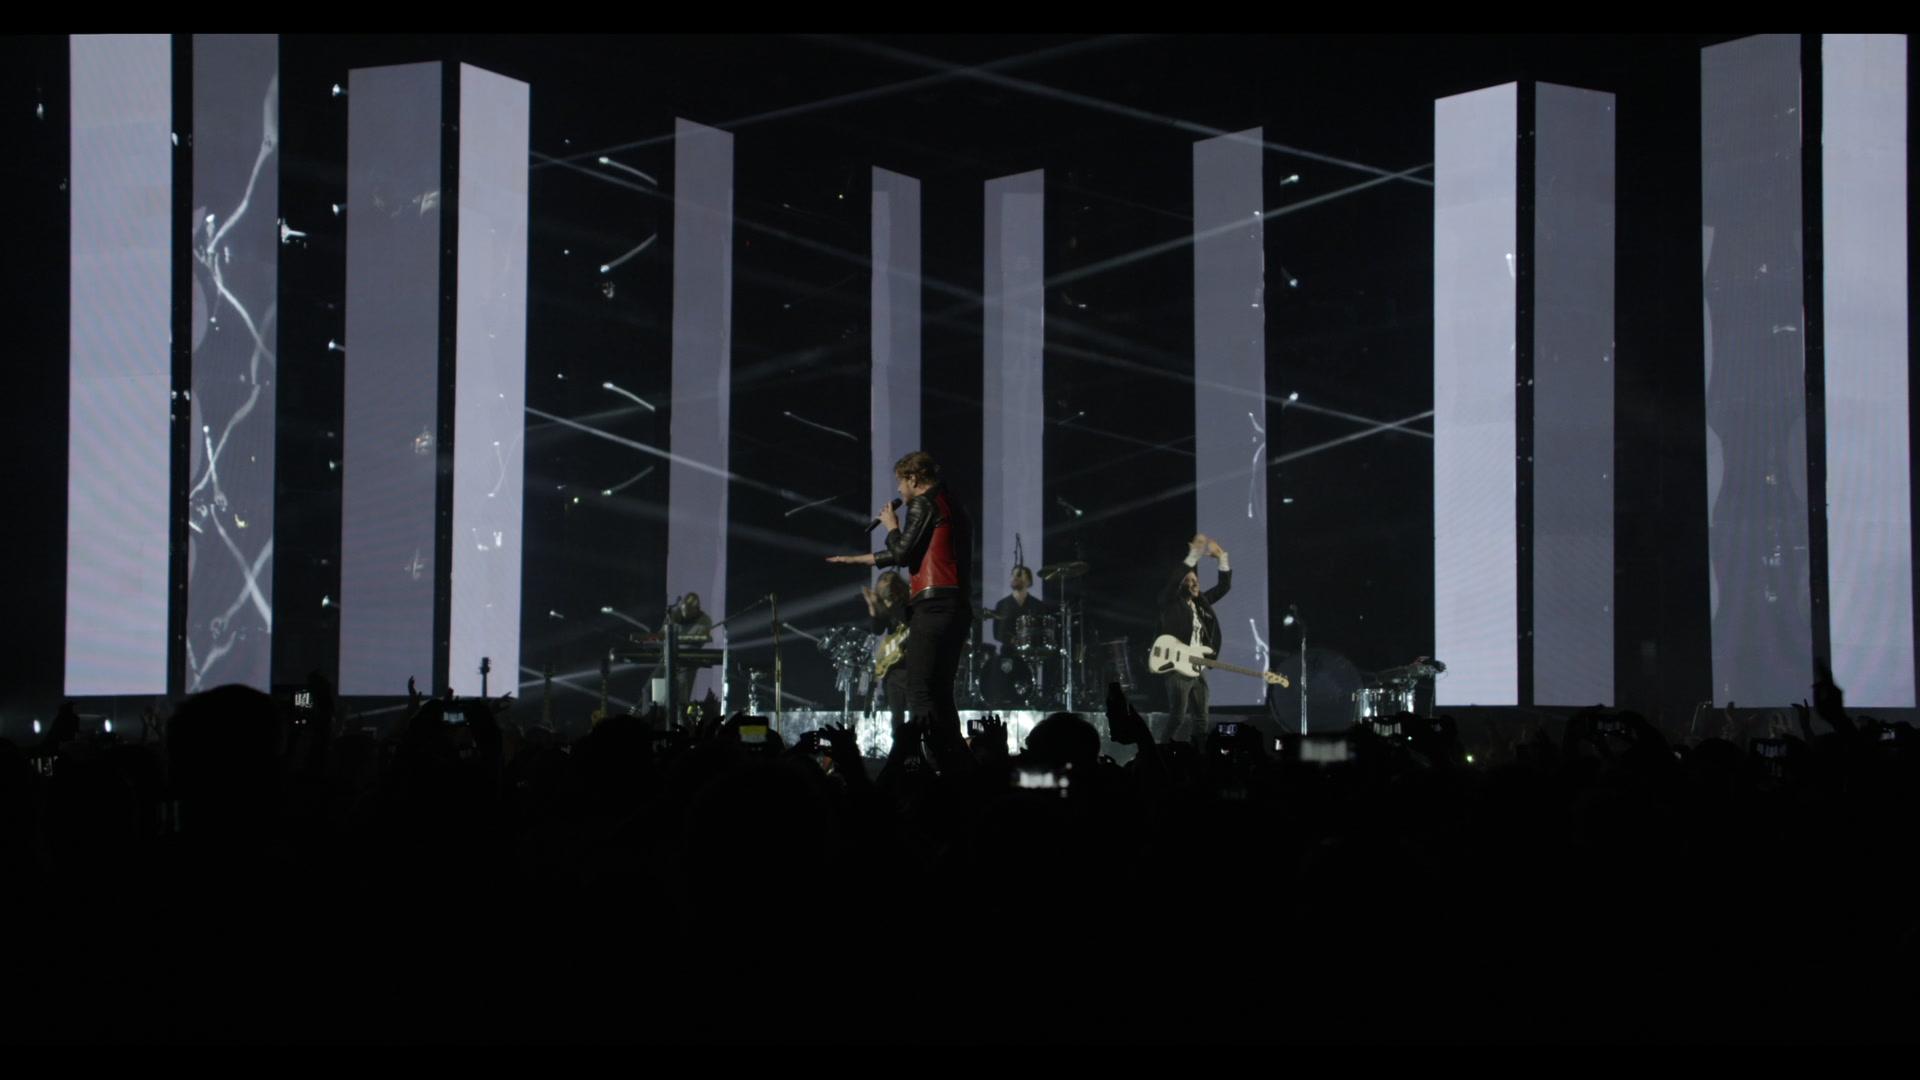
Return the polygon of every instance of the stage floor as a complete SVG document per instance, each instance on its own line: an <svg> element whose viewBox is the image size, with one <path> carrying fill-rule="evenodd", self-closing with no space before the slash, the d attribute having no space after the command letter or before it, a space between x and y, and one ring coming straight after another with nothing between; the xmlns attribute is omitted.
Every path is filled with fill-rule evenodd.
<svg viewBox="0 0 1920 1080"><path fill-rule="evenodd" d="M785 710L781 717L779 729L783 739L789 743L803 733L829 725L842 724L854 727L863 754L872 757L884 757L890 752L892 743L890 714L884 711L869 715L857 710L851 713L834 710ZM962 724L991 715L997 715L1006 726L1010 752L1017 754L1022 750L1032 729L1052 712L1033 710L960 710ZM1134 747L1112 742L1104 713L1078 712L1077 716L1094 727L1101 737L1104 753L1123 763L1133 756ZM1171 717L1167 712L1142 713L1157 742L1165 742ZM1215 713L1213 721L1246 718Z"/></svg>

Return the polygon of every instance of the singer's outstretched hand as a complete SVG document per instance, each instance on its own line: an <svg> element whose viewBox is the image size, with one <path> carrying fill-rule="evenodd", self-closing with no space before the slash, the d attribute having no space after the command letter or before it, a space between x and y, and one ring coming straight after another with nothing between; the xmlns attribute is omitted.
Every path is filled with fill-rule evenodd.
<svg viewBox="0 0 1920 1080"><path fill-rule="evenodd" d="M874 556L871 552L858 555L839 555L827 557L826 561L833 563L870 566L874 565Z"/></svg>

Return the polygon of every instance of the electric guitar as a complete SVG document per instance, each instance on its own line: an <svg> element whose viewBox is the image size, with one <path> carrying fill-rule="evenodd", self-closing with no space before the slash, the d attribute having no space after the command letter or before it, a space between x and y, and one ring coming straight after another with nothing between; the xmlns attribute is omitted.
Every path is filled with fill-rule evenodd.
<svg viewBox="0 0 1920 1080"><path fill-rule="evenodd" d="M910 626L902 625L886 635L876 651L875 678L876 682L885 678L889 670L904 657L904 643L910 632Z"/></svg>
<svg viewBox="0 0 1920 1080"><path fill-rule="evenodd" d="M1170 635L1161 635L1151 646L1148 664L1150 672L1162 675L1176 673L1192 678L1199 678L1207 667L1261 678L1270 685L1289 687L1291 682L1284 675L1242 667L1211 659L1212 650L1204 646L1196 648Z"/></svg>

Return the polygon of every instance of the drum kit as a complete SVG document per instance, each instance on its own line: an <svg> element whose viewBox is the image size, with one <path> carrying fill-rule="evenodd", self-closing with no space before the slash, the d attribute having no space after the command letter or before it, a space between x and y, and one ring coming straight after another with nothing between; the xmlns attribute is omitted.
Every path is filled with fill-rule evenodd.
<svg viewBox="0 0 1920 1080"><path fill-rule="evenodd" d="M1422 657L1406 665L1364 675L1365 685L1352 693L1353 719L1357 722L1390 719L1404 713L1417 713L1416 696L1422 682L1433 679L1446 670L1445 664L1427 657Z"/></svg>
<svg viewBox="0 0 1920 1080"><path fill-rule="evenodd" d="M1131 690L1133 681L1126 640L1102 641L1094 651L1086 649L1086 627L1078 606L1068 602L1068 583L1083 577L1092 569L1084 560L1044 565L1035 576L1059 588L1055 611L1021 613L1004 620L996 635L1007 647L1007 657L981 639L982 626L997 619L994 612L977 609L955 689L960 708L1007 707L1029 709L1072 709L1076 702L1099 708L1107 681L1117 679ZM836 684L849 710L869 689L878 638L865 624L853 623L831 627L820 634L818 646L836 669ZM997 694L989 686L998 667Z"/></svg>
<svg viewBox="0 0 1920 1080"><path fill-rule="evenodd" d="M865 626L858 624L845 624L827 629L820 636L816 644L836 669L836 688L841 690L843 695L843 711L851 711L851 703L856 693L864 692L866 672L870 670L874 638Z"/></svg>
<svg viewBox="0 0 1920 1080"><path fill-rule="evenodd" d="M995 663L1000 668L1002 700L993 704L1029 709L1074 709L1091 681L1084 668L1086 628L1080 610L1068 601L1069 582L1085 576L1091 568L1087 562L1075 560L1042 566L1037 576L1058 586L1057 612L1022 612L1003 619L996 632L1010 654L1000 658L989 646L977 645L970 650L966 691L967 697L988 705L984 678ZM976 610L976 631L986 620L997 619L994 612Z"/></svg>

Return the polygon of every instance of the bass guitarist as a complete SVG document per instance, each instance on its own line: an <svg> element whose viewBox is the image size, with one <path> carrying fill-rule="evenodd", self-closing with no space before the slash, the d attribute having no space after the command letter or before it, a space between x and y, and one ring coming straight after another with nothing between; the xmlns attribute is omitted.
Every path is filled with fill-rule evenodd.
<svg viewBox="0 0 1920 1080"><path fill-rule="evenodd" d="M1214 606L1230 592L1231 572L1228 552L1203 534L1193 536L1185 559L1177 565L1159 597L1161 641L1171 638L1195 653L1218 657L1221 644L1221 630ZM1173 741L1190 719L1194 744L1198 747L1206 733L1210 694L1202 666L1186 665L1192 676L1175 669L1166 672L1171 717L1167 740ZM1217 560L1217 583L1210 589L1200 590L1197 567L1203 554ZM1269 683L1286 685L1281 676L1268 676Z"/></svg>

